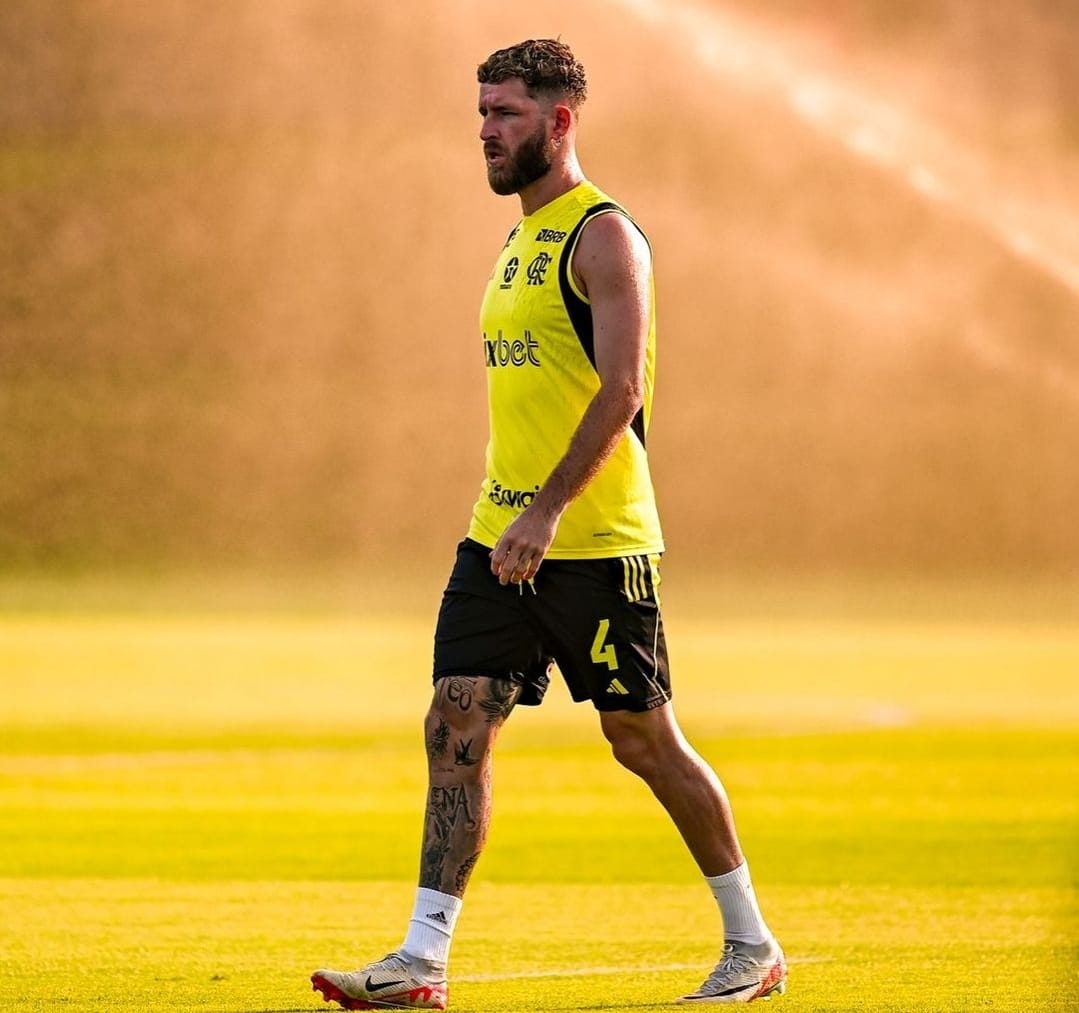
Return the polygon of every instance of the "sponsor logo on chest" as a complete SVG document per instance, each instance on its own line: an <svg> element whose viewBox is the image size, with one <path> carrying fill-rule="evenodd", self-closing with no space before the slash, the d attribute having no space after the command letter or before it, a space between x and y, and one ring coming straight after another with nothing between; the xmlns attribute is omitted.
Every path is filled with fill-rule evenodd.
<svg viewBox="0 0 1079 1013"><path fill-rule="evenodd" d="M511 340L506 338L500 328L494 338L489 338L485 331L483 336L486 365L489 368L533 366L540 367L539 344L528 329L524 330L522 338Z"/></svg>

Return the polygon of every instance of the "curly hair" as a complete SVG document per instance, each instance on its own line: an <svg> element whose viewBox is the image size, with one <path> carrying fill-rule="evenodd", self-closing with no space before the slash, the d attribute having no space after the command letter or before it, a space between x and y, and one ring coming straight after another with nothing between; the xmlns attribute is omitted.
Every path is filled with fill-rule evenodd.
<svg viewBox="0 0 1079 1013"><path fill-rule="evenodd" d="M514 78L522 79L530 94L540 93L560 97L575 111L587 98L587 82L584 68L574 55L569 46L557 39L532 39L494 52L478 67L477 77L480 84L496 84Z"/></svg>

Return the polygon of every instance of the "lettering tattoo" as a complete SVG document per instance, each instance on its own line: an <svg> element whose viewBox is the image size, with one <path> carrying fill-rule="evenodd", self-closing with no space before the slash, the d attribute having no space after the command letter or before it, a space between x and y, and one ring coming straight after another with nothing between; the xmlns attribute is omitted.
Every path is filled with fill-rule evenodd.
<svg viewBox="0 0 1079 1013"><path fill-rule="evenodd" d="M447 682L446 695L451 702L457 703L462 711L468 711L472 704L475 681L461 678L449 678Z"/></svg>
<svg viewBox="0 0 1079 1013"><path fill-rule="evenodd" d="M431 786L429 810L444 821L447 829L453 830L463 819L465 826L471 829L477 825L471 810L468 794L464 785L436 786Z"/></svg>
<svg viewBox="0 0 1079 1013"><path fill-rule="evenodd" d="M421 863L420 886L432 889L440 889L446 860L454 844L454 839L462 831L466 836L477 830L478 824L472 812L467 791L463 785L440 786L432 785L429 789Z"/></svg>

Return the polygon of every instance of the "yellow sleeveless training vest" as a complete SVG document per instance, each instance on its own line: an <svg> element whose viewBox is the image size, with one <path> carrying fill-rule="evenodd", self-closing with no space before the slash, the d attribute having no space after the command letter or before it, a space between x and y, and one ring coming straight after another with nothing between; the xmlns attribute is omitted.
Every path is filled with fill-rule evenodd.
<svg viewBox="0 0 1079 1013"><path fill-rule="evenodd" d="M569 264L584 223L601 213L627 213L586 180L518 223L498 258L482 304L480 322L488 382L490 433L486 454L486 474L467 535L492 548L508 524L526 507L566 452L572 436L600 385L594 362L591 310L573 280ZM655 348L654 308L646 354L644 405L603 468L564 512L548 558L602 558L663 552L663 541L644 444L652 406Z"/></svg>

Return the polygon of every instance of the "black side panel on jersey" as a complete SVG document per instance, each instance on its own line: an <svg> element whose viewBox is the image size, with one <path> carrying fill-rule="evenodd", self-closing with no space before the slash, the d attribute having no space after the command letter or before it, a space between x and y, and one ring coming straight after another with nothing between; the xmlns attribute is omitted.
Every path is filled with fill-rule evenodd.
<svg viewBox="0 0 1079 1013"><path fill-rule="evenodd" d="M632 221L621 206L607 200L589 208L570 234L565 244L565 251L559 261L558 275L561 294L570 320L583 350L591 365L596 368L593 324L590 306L577 295L570 284L569 272L571 259L581 232L586 223L599 214L614 212L620 213ZM644 411L642 407L631 422L630 427L644 447L645 442Z"/></svg>

